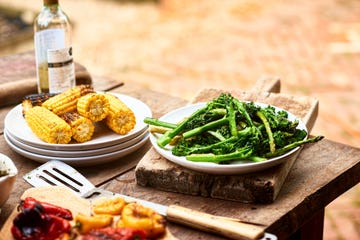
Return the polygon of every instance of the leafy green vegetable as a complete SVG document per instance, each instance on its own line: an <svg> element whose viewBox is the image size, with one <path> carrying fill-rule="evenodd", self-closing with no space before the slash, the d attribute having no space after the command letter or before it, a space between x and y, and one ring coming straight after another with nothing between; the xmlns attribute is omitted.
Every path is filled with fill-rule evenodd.
<svg viewBox="0 0 360 240"><path fill-rule="evenodd" d="M308 139L305 138L307 134L305 130L296 128L300 122L288 120L288 113L282 110L278 111L272 106L261 107L252 102L243 102L226 93L222 93L219 97L207 102L205 106L199 109L178 124L170 123L151 118L147 118L143 121L150 125L165 127L170 129L158 138L157 143L160 147L164 147L170 143L174 137L179 138L171 150L173 155L180 156L185 156L187 160L199 162L213 162L223 164L233 160L244 160L257 162L281 155L303 144L316 142L321 140L324 136L319 136Z"/></svg>

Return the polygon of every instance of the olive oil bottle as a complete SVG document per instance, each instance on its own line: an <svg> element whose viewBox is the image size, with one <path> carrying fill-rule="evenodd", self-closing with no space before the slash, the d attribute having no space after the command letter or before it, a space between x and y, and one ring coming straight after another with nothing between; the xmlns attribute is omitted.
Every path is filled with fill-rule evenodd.
<svg viewBox="0 0 360 240"><path fill-rule="evenodd" d="M73 59L71 40L71 25L67 16L62 10L58 0L43 0L43 8L35 20L34 25L34 36L35 54L37 74L38 84L38 93L44 92L58 93L75 86L75 69Z"/></svg>

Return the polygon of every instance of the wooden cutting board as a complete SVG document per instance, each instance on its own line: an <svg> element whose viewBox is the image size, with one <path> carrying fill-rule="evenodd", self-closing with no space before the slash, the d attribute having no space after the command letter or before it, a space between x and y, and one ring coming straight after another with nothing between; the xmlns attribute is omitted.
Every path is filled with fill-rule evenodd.
<svg viewBox="0 0 360 240"><path fill-rule="evenodd" d="M91 205L90 201L84 199L76 195L70 190L68 188L57 186L52 187L47 187L31 188L25 191L21 198L21 199L25 199L27 197L32 197L38 200L43 201L57 205L68 209L72 212L73 216L75 216L80 213L87 215L90 215L91 211ZM12 213L7 220L0 231L0 235L1 239L13 240L12 235L10 231L12 225L12 221L18 213L17 209L14 209ZM177 240L167 229L166 235L158 240Z"/></svg>
<svg viewBox="0 0 360 240"><path fill-rule="evenodd" d="M137 166L135 171L137 184L141 186L154 188L167 191L193 195L237 201L248 203L270 203L275 200L280 190L300 151L287 161L277 166L258 172L240 175L213 175L199 172L184 168L167 160L158 154L154 148L151 148L144 156ZM284 109L291 112L304 121L310 133L315 122L318 112L318 102L315 98L294 96L278 93L263 92L258 89L255 91L228 91L234 96L242 100L261 102L273 105ZM204 89L196 95L192 103L202 102L211 100L219 95L224 90L214 89Z"/></svg>
<svg viewBox="0 0 360 240"><path fill-rule="evenodd" d="M29 196L41 201L45 201L68 209L72 212L74 216L79 213L89 215L91 210L90 202L75 195L69 189L62 187L42 187L38 188L31 188L25 191L21 198L24 199ZM3 226L1 230L0 235L5 239L11 240L13 238L10 231L12 225L12 221L18 213L17 209L14 209L12 213L7 220Z"/></svg>

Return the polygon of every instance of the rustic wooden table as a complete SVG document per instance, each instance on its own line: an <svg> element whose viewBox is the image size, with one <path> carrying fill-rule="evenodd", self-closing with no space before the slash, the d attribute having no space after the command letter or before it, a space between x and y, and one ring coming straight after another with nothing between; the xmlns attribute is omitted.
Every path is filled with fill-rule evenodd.
<svg viewBox="0 0 360 240"><path fill-rule="evenodd" d="M83 167L77 169L97 186L112 191L137 197L164 204L178 204L213 214L229 217L233 217L263 225L266 231L277 235L279 239L322 239L322 234L325 208L330 202L355 185L360 182L360 149L325 139L317 143L305 146L299 155L275 201L270 204L251 204L165 192L136 185L134 169L136 165L150 148L150 143L133 153L111 163L92 167ZM130 83L121 86L121 82L111 79L96 76L93 80L95 88L99 90L112 89L111 91L128 95L139 99L147 104L152 109L154 117L158 117L171 110L186 104L186 100L135 86ZM28 159L12 151L5 141L3 134L4 126L4 116L18 103L14 102L9 105L4 104L0 109L0 151L13 159L19 171L14 190L10 197L1 210L0 219L0 229L16 205L23 192L31 186L22 179L23 175L41 164ZM170 232L179 239L223 239L216 236L174 224L169 224ZM28 66L33 66L28 54L15 56L0 59L0 72L6 71L2 67L8 64L11 59L16 59L23 69L19 75L21 77L34 77L34 70ZM5 80L0 77L0 84L9 80L9 75ZM18 102L22 101L20 95ZM25 64L27 60L30 64Z"/></svg>

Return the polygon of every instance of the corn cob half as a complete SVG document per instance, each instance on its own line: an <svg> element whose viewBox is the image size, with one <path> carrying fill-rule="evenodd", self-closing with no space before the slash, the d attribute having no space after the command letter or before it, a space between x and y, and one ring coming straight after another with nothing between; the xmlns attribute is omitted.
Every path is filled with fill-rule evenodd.
<svg viewBox="0 0 360 240"><path fill-rule="evenodd" d="M89 85L79 85L77 86L72 88L46 100L42 105L44 107L58 115L64 114L66 112L76 112L77 106L77 102L80 97L86 95L86 94L94 92L94 89Z"/></svg>
<svg viewBox="0 0 360 240"><path fill-rule="evenodd" d="M107 115L109 111L109 103L108 99L103 95L105 94L93 93L80 97L77 103L77 112L81 115L93 121L100 121L104 119Z"/></svg>
<svg viewBox="0 0 360 240"><path fill-rule="evenodd" d="M119 134L124 135L131 131L135 126L136 122L136 118L134 112L124 103L118 98L116 96L109 94L104 94L104 95L109 101L109 112L106 118L105 117L105 122L110 129Z"/></svg>
<svg viewBox="0 0 360 240"><path fill-rule="evenodd" d="M28 109L25 115L25 119L28 125L35 134L42 140L49 143L64 144L71 142L72 133L71 128L65 121L55 114L49 110L43 107L39 106L35 106L29 109Z"/></svg>
<svg viewBox="0 0 360 240"><path fill-rule="evenodd" d="M41 106L43 103L44 102L51 97L55 96L57 94L49 93L39 93L37 94L33 94L27 95L23 98L22 102L22 106L23 110L22 113L24 117L26 112L26 111L34 106Z"/></svg>
<svg viewBox="0 0 360 240"><path fill-rule="evenodd" d="M72 138L78 142L80 143L91 140L95 128L93 123L90 119L86 118L75 112L68 112L61 115L59 116L63 119L71 126L72 134Z"/></svg>

